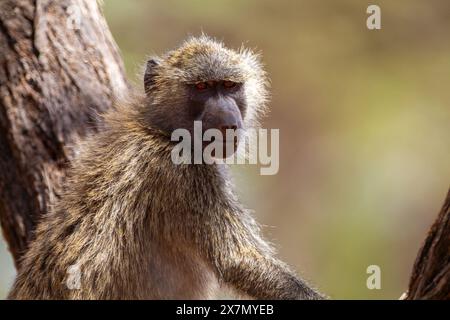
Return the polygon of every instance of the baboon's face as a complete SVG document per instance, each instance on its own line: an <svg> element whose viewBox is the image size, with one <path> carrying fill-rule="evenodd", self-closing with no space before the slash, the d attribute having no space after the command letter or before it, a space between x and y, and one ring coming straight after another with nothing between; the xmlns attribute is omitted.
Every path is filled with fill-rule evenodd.
<svg viewBox="0 0 450 320"><path fill-rule="evenodd" d="M197 74L185 79L163 75L158 72L162 67L160 62L150 60L147 65L146 78L144 79L147 95L150 101L146 117L152 126L169 134L178 129L187 129L191 134L192 139L201 139L203 148L213 142L218 147L222 146L222 155L228 157L237 150L238 142L238 129L243 129L244 117L246 113L247 106L244 81L236 77L226 77L226 69L215 63L212 77L208 77L212 69L211 64L204 64L198 61L189 61L198 67ZM208 139L202 139L203 134L210 129L216 129L214 135ZM201 131L199 132L198 126L201 122ZM196 122L198 128L193 130ZM223 78L217 77L224 74Z"/></svg>
<svg viewBox="0 0 450 320"><path fill-rule="evenodd" d="M207 130L212 129L217 133L221 131L221 141L216 141L215 145L222 142L224 146L234 145L233 152L236 151L238 141L233 134L226 134L232 130L246 129L258 126L258 116L263 113L267 96L266 91L267 79L257 56L250 51L243 48L237 51L226 48L223 44L203 35L196 38L191 38L186 41L178 48L169 52L163 56L150 59L147 63L144 78L144 86L148 101L145 107L143 118L147 125L160 130L170 135L177 129L186 129L191 133L191 137L197 138L194 122L201 122L203 132L208 135ZM204 148L210 143L203 143Z"/></svg>
<svg viewBox="0 0 450 320"><path fill-rule="evenodd" d="M222 134L222 141L218 142L223 144L225 151L226 145L230 146L228 150L236 151L238 141L237 136L232 134L238 129L242 129L243 125L243 117L246 107L243 83L240 83L227 80L220 80L218 81L213 80L199 82L192 84L188 84L188 97L186 105L188 112L188 117L192 122L201 120L203 133L209 129L218 129ZM209 142L203 142L204 148ZM185 128L189 130L192 128Z"/></svg>

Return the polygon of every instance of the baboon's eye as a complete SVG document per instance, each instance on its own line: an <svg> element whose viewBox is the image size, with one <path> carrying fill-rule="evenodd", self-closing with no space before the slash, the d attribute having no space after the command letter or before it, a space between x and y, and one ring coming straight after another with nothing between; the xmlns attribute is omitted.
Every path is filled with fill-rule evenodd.
<svg viewBox="0 0 450 320"><path fill-rule="evenodd" d="M200 91L207 89L208 85L206 82L200 82L195 84L195 88Z"/></svg>
<svg viewBox="0 0 450 320"><path fill-rule="evenodd" d="M236 87L237 83L232 81L224 81L223 84L224 87L228 89L230 89Z"/></svg>

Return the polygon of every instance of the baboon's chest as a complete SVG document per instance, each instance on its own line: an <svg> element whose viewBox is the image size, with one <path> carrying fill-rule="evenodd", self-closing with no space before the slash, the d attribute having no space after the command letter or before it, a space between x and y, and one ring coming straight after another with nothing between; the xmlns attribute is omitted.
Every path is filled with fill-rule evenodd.
<svg viewBox="0 0 450 320"><path fill-rule="evenodd" d="M180 248L169 248L166 246L155 245L151 245L151 248L148 258L148 279L147 294L149 299L203 299L214 298L218 287L218 282L211 268L199 257L194 252Z"/></svg>

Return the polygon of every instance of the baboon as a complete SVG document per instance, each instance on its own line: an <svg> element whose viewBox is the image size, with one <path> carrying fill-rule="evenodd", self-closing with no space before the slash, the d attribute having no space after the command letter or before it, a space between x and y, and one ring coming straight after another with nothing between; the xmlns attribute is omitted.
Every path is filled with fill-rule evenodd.
<svg viewBox="0 0 450 320"><path fill-rule="evenodd" d="M145 92L135 94L103 115L101 131L79 143L79 154L71 165L63 193L60 198L38 224L35 236L21 262L18 274L9 295L9 299L203 299L214 298L217 290L221 285L232 288L244 296L259 299L322 299L322 295L311 288L282 262L276 258L272 246L261 238L259 229L250 212L239 203L233 191L225 164L175 164L170 160L174 143L171 139L171 132L179 127L191 131L194 121L202 121L204 128L233 129L254 127L266 104L267 79L257 55L246 49L232 50L206 35L190 38L176 49L147 62L144 77Z"/></svg>

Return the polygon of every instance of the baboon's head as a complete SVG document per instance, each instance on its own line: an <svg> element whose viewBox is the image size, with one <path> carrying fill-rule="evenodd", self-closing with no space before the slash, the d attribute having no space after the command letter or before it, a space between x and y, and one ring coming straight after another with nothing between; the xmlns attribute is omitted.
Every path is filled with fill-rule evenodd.
<svg viewBox="0 0 450 320"><path fill-rule="evenodd" d="M203 133L209 129L217 129L223 132L224 144L232 143L236 149L237 140L227 141L225 133L227 129L242 129L257 126L258 117L264 110L266 102L266 91L267 79L257 56L248 50L242 48L238 51L227 49L223 44L203 35L199 37L190 38L178 48L161 57L154 57L147 62L144 78L144 85L148 103L145 110L145 121L151 126L169 134L178 128L186 129L193 133L194 121L201 121Z"/></svg>

